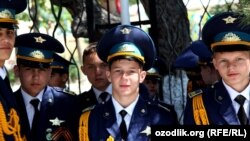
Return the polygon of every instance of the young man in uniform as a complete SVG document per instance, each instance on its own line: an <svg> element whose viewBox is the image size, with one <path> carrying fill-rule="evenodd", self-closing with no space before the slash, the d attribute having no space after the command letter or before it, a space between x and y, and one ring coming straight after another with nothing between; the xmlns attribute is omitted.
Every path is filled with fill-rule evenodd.
<svg viewBox="0 0 250 141"><path fill-rule="evenodd" d="M85 48L83 52L82 61L83 65L81 66L81 70L83 74L87 76L88 80L91 84L92 85L90 89L88 91L81 93L78 97L80 111L91 106L95 105L99 103L106 102L111 96L112 91L111 89L111 85L106 76L106 72L108 68L108 64L100 59L98 55L97 56L96 48L97 42L92 42L94 43L91 43Z"/></svg>
<svg viewBox="0 0 250 141"><path fill-rule="evenodd" d="M107 76L112 85L112 97L106 103L97 105L94 109L84 112L81 117L80 120L79 134L80 140L84 141L91 140L91 141L98 140L109 140L144 141L150 139L151 129L151 125L167 125L176 124L175 119L172 115L170 110L156 104L151 104L146 101L140 96L139 89L140 83L143 83L146 76L146 70L151 68L156 57L156 53L153 41L148 34L141 29L130 25L119 25L107 32L102 38L98 44L97 49L98 56L105 62L109 63L109 69L107 72Z"/></svg>
<svg viewBox="0 0 250 141"><path fill-rule="evenodd" d="M250 87L249 83L250 63L250 27L242 22L244 16L238 13L228 12L222 13L213 16L204 26L202 32L202 38L206 45L210 48L213 53L213 64L215 68L219 73L222 79L220 80L209 88L204 89L202 93L193 93L188 100L185 111L184 124L209 125L249 125L249 99Z"/></svg>
<svg viewBox="0 0 250 141"><path fill-rule="evenodd" d="M22 141L22 138L20 134L20 124L19 120L20 116L17 113L16 107L17 108L16 102L13 96L9 81L7 75L7 71L4 66L5 61L9 58L12 52L14 46L16 35L16 30L18 27L18 22L15 18L15 15L20 13L24 11L26 9L27 5L27 1L25 0L1 0L0 3L0 115L1 113L0 120L1 121L0 128L0 140L3 141Z"/></svg>
<svg viewBox="0 0 250 141"><path fill-rule="evenodd" d="M147 74L145 80L143 82L147 88L149 92L149 98L153 100L153 101L158 100L160 100L160 96L163 96L159 94L161 93L159 92L163 92L159 89L161 89L161 79L162 75L161 77L159 70L159 66L156 65L157 60L156 60L154 65L147 71Z"/></svg>
<svg viewBox="0 0 250 141"><path fill-rule="evenodd" d="M64 49L63 45L59 41L52 37L46 34L38 33L28 33L17 36L15 46L17 48L17 52L16 56L17 60L17 67L15 67L16 73L20 79L21 85L20 87L14 94L17 100L19 113L20 111L22 128L27 136L27 141L43 141L47 140L64 141L70 141L77 140L74 136L77 132L75 128L77 124L74 118L74 105L75 101L74 96L64 93L53 88L47 85L50 79L51 71L50 67L53 60L53 54L57 52L58 53L62 53Z"/></svg>
<svg viewBox="0 0 250 141"><path fill-rule="evenodd" d="M59 55L55 53L54 54L53 58L54 58L52 63L51 66L52 69L50 81L49 82L49 86L54 87L56 90L65 92L66 93L74 95L76 94L68 89L66 82L67 83L69 79L69 66L73 64L69 61L65 59Z"/></svg>
<svg viewBox="0 0 250 141"><path fill-rule="evenodd" d="M217 82L220 78L220 76L218 72L214 67L212 61L212 52L206 44L201 40L197 40L193 42L192 42L190 46L191 49L194 54L198 56L199 59L198 64L202 78L206 87L208 87L212 85Z"/></svg>

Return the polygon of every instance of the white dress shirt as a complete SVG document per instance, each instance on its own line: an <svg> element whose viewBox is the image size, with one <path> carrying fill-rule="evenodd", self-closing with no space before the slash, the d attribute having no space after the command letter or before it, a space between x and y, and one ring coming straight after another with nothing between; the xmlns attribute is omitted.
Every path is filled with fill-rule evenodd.
<svg viewBox="0 0 250 141"><path fill-rule="evenodd" d="M22 89L21 90L21 91L24 101L25 106L27 113L28 118L30 127L32 126L33 117L34 117L35 110L33 106L30 102L31 100L36 99L36 98L40 100L40 102L38 106L38 109L40 109L41 104L42 100L43 92L44 94L44 89L35 97L31 96Z"/></svg>
<svg viewBox="0 0 250 141"><path fill-rule="evenodd" d="M133 112L136 104L139 98L139 94L137 97L128 107L124 108L113 98L115 97L112 97L112 100L115 110L117 122L117 124L119 127L122 121L122 118L119 112L122 110L125 110L127 113L125 117L124 118L126 125L128 131L129 127L129 126Z"/></svg>
<svg viewBox="0 0 250 141"><path fill-rule="evenodd" d="M243 95L246 99L244 103L244 109L247 116L248 118L249 114L249 100L250 88L250 84L241 92L240 93L236 91L225 83L226 82L222 81L228 92L232 101L233 106L237 114L238 112L238 111L240 107L240 106L235 100L235 98L239 95Z"/></svg>

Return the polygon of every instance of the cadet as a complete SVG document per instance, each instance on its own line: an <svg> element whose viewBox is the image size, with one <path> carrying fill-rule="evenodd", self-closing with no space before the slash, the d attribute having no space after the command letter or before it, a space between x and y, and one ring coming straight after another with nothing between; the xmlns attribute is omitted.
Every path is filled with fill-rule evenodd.
<svg viewBox="0 0 250 141"><path fill-rule="evenodd" d="M142 82L147 86L149 93L149 98L153 100L160 100L160 96L163 96L161 95L160 94L161 83L161 79L162 75L161 77L159 70L159 66L156 65L158 60L157 58L153 66L153 67L150 68L147 72L147 74L145 80Z"/></svg>
<svg viewBox="0 0 250 141"><path fill-rule="evenodd" d="M139 95L139 86L144 80L146 76L146 71L152 67L156 54L155 48L152 40L148 34L141 29L130 25L120 25L113 28L106 33L98 43L97 50L98 56L105 62L109 63L109 69L107 72L107 76L112 85L112 98L107 101L106 103L97 105L94 109L86 111L81 115L80 121L79 136L81 141L111 140L142 141L150 139L151 129L151 125L170 125L175 123L175 119L172 116L170 110L156 104L149 104Z"/></svg>
<svg viewBox="0 0 250 141"><path fill-rule="evenodd" d="M0 116L0 123L1 121L0 128L0 140L3 141L21 141L23 140L20 134L20 125L19 120L20 116L18 115L17 115L15 98L13 97L12 90L10 86L9 80L7 76L7 71L4 66L5 61L9 58L12 52L14 46L16 34L15 32L18 27L18 22L15 18L15 14L18 14L22 12L26 9L27 5L27 1L25 0L1 0L0 3Z"/></svg>
<svg viewBox="0 0 250 141"><path fill-rule="evenodd" d="M51 77L49 82L49 86L53 87L59 91L62 91L69 94L75 95L75 93L69 90L69 89L66 84L68 82L69 78L69 66L73 64L69 61L65 59L59 55L55 53L54 52L53 61L51 65L52 70Z"/></svg>
<svg viewBox="0 0 250 141"><path fill-rule="evenodd" d="M250 47L250 29L249 25L244 25L242 21L244 16L237 13L229 12L224 12L226 13L221 13L214 16L209 20L207 21L202 30L202 38L206 45L210 48L213 53L213 64L215 68L219 73L222 79L208 89L204 89L202 93L198 93L191 95L186 107L184 119L184 124L209 125L245 125L249 124L249 95L250 89L249 84L250 62L250 55L249 51Z"/></svg>
<svg viewBox="0 0 250 141"><path fill-rule="evenodd" d="M187 89L187 93L192 92L195 90L202 88L205 86L201 76L200 69L198 64L199 60L199 57L195 54L194 53L191 48L192 44L191 44L186 48L181 52L181 53L176 59L173 64L173 67L177 69L180 69L185 70L186 73L189 80L188 79Z"/></svg>
<svg viewBox="0 0 250 141"><path fill-rule="evenodd" d="M20 113L21 117L21 123L28 140L33 141L60 140L69 141L78 140L72 135L76 133L76 128L73 128L74 124L74 116L73 112L74 98L73 96L62 92L55 89L49 86L47 86L50 78L51 73L51 69L50 67L53 60L53 52L62 53L64 49L63 45L58 41L52 37L48 35L40 33L28 33L17 36L16 41L15 47L17 47L17 55L16 53L17 62L16 73L20 79L21 87L14 94L17 100L18 105L18 109Z"/></svg>
<svg viewBox="0 0 250 141"><path fill-rule="evenodd" d="M220 79L220 76L218 72L214 67L212 61L212 53L210 49L205 44L202 40L197 40L193 42L192 43L190 47L193 53L197 55L199 59L198 64L202 78L206 86L210 86L212 85Z"/></svg>
<svg viewBox="0 0 250 141"><path fill-rule="evenodd" d="M91 84L91 88L87 91L80 94L77 99L79 101L80 115L82 110L86 108L106 101L111 97L110 95L112 92L111 87L112 89L111 85L106 76L106 72L108 68L108 64L107 63L102 61L97 54L96 49L97 42L92 42L94 43L91 43L85 48L83 52L82 61L83 65L81 66L81 70L83 74L87 76L88 80Z"/></svg>
<svg viewBox="0 0 250 141"><path fill-rule="evenodd" d="M157 57L153 65L147 72L146 77L143 82L145 85L147 89L147 91L143 90L145 91L140 90L142 89L142 85L140 85L140 89L139 93L143 95L144 100L146 100L150 102L152 102L156 104L161 104L159 105L163 106L172 111L173 117L175 117L177 125L178 123L179 125L177 118L177 114L174 108L174 105L168 104L162 101L162 100L160 97L162 92L161 77L162 77L161 72L161 67L163 62L162 61L159 57ZM144 96L144 94L148 94L148 96Z"/></svg>

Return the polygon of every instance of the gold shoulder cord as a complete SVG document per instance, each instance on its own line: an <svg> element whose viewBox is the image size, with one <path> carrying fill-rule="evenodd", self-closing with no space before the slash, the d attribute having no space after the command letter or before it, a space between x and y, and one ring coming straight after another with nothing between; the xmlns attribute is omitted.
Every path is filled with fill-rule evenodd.
<svg viewBox="0 0 250 141"><path fill-rule="evenodd" d="M15 110L16 109L11 108L10 113L9 112L10 118L8 122L7 123L6 115L2 104L0 101L0 139L1 141L5 141L4 136L4 134L8 135L12 135L13 136L15 141L26 141L25 137L23 138L21 138L20 130L19 119L19 118Z"/></svg>
<svg viewBox="0 0 250 141"><path fill-rule="evenodd" d="M79 125L79 141L89 141L88 134L88 122L89 116L91 111L86 111L88 112L85 112L81 115ZM109 136L106 141L114 141L114 138L111 136Z"/></svg>
<svg viewBox="0 0 250 141"><path fill-rule="evenodd" d="M193 98L192 102L193 106L192 104L193 108L193 114L196 125L209 125L209 121L207 115L206 110L203 103L202 95L201 94L194 97Z"/></svg>
<svg viewBox="0 0 250 141"><path fill-rule="evenodd" d="M89 141L88 134L88 122L89 116L91 111L86 111L88 112L85 112L81 115L79 125L79 141Z"/></svg>

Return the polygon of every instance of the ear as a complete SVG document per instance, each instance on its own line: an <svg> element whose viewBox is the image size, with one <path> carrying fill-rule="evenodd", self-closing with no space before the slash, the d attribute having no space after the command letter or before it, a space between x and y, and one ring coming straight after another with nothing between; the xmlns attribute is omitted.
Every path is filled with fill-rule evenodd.
<svg viewBox="0 0 250 141"><path fill-rule="evenodd" d="M106 76L109 82L111 83L111 73L109 68L107 68L106 72Z"/></svg>
<svg viewBox="0 0 250 141"><path fill-rule="evenodd" d="M84 75L86 75L85 72L85 67L83 66L81 66L81 70Z"/></svg>
<svg viewBox="0 0 250 141"><path fill-rule="evenodd" d="M66 73L62 75L62 79L64 83L65 82L68 80L68 73L67 75Z"/></svg>
<svg viewBox="0 0 250 141"><path fill-rule="evenodd" d="M52 75L52 68L48 68L49 76L50 79Z"/></svg>
<svg viewBox="0 0 250 141"><path fill-rule="evenodd" d="M142 71L140 74L140 83L144 83L143 82L146 76L147 72L146 71Z"/></svg>
<svg viewBox="0 0 250 141"><path fill-rule="evenodd" d="M213 61L214 68L217 70L217 64L215 59L213 58L212 62Z"/></svg>
<svg viewBox="0 0 250 141"><path fill-rule="evenodd" d="M15 76L18 77L19 77L19 69L17 65L15 65L13 69L14 71Z"/></svg>

